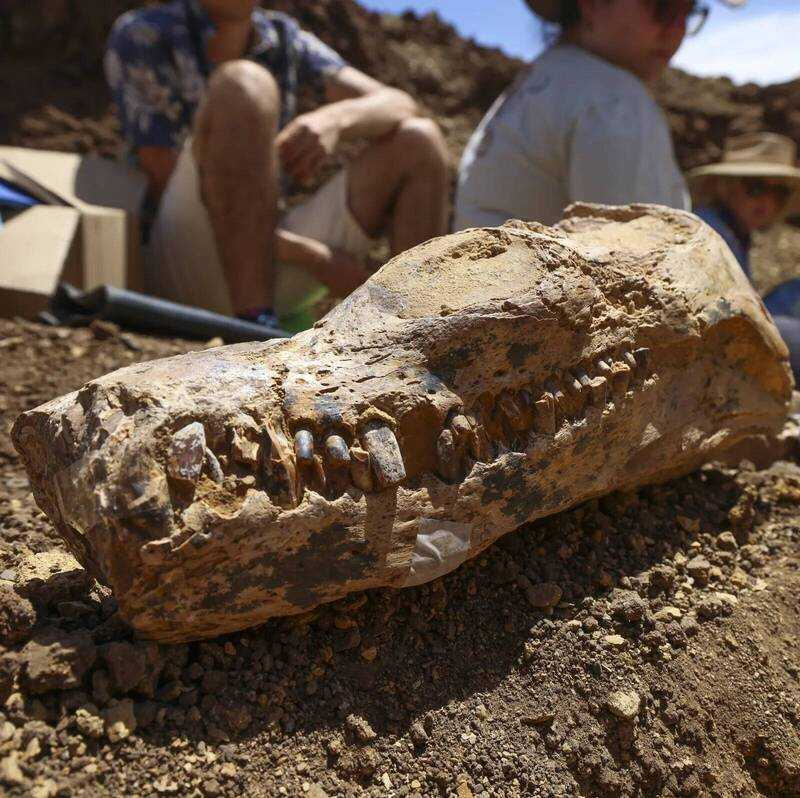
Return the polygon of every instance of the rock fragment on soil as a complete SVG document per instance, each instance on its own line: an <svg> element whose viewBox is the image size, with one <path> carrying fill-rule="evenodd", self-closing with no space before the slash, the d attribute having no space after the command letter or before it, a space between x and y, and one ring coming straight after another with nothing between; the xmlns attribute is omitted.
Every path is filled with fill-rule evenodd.
<svg viewBox="0 0 800 798"><path fill-rule="evenodd" d="M81 630L69 632L53 627L45 627L34 635L20 652L20 680L29 692L35 694L43 693L53 690L63 690L79 686L96 659L96 648L91 636L87 631Z"/></svg>

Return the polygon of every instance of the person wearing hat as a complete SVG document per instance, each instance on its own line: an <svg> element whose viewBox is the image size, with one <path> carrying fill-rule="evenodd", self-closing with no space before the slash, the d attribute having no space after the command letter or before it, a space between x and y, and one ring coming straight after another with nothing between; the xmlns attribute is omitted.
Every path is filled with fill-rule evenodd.
<svg viewBox="0 0 800 798"><path fill-rule="evenodd" d="M494 104L472 137L461 161L454 222L455 229L501 224L510 218L553 224L561 218L565 207L574 201L620 204L651 202L688 210L689 206L687 187L677 164L666 119L650 91L687 35L698 32L710 9L694 0L526 0L527 5L542 19L561 28L555 44L544 52ZM742 5L745 0L721 0L729 5Z"/></svg>
<svg viewBox="0 0 800 798"><path fill-rule="evenodd" d="M692 170L689 174L689 184L697 215L717 231L729 246L748 278L752 279L750 257L753 233L767 229L788 216L800 213L800 171L797 167L797 147L792 139L773 133L744 134L727 141L722 161ZM764 304L772 315L789 349L796 379L800 382L800 279L794 278L777 287L764 298Z"/></svg>

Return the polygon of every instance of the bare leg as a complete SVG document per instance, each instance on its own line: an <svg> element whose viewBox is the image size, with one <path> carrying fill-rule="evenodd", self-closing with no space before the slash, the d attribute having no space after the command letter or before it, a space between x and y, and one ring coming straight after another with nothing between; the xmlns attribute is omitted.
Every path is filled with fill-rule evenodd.
<svg viewBox="0 0 800 798"><path fill-rule="evenodd" d="M392 251L396 254L431 238L442 235L446 232L448 181L448 156L443 137L438 127L432 120L417 118L403 123L393 134L375 143L350 165L348 190L351 211L366 232L374 236L384 231L388 226Z"/></svg>
<svg viewBox="0 0 800 798"><path fill-rule="evenodd" d="M208 210L220 257L229 287L234 312L240 313L252 308L272 305L274 288L273 254L278 192L274 148L280 105L280 95L274 80L267 70L249 61L231 61L219 67L210 79L207 95L197 114L195 125L194 154L200 177L202 199Z"/></svg>

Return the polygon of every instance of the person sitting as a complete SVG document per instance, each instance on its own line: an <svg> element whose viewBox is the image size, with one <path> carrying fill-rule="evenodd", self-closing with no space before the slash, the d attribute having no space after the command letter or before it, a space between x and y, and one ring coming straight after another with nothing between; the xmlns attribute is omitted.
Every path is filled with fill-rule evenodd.
<svg viewBox="0 0 800 798"><path fill-rule="evenodd" d="M149 178L152 221L146 275L149 292L169 299L273 325L275 311L285 329L298 330L314 322L309 309L326 291L345 297L368 277L365 261L375 237L387 229L393 254L445 232L448 183L447 155L443 138L435 122L422 117L415 101L406 93L384 85L351 66L289 16L260 8L257 0L174 0L122 14L111 31L104 66L116 104L129 154ZM341 143L362 139L368 145L308 199L281 215L278 208L290 182L300 187L319 175ZM297 114L300 93L311 93L320 104L308 113Z"/></svg>
<svg viewBox="0 0 800 798"><path fill-rule="evenodd" d="M748 278L752 280L750 258L753 233L768 229L788 216L800 213L800 171L797 167L797 147L788 137L772 133L756 133L739 136L727 141L722 161L692 170L688 176L696 214L717 231L728 245ZM789 349L796 380L800 383L800 279L794 278L773 289L764 299L764 304L770 312Z"/></svg>
<svg viewBox="0 0 800 798"><path fill-rule="evenodd" d="M501 224L512 217L551 225L562 217L564 207L575 201L620 204L651 202L687 210L689 206L687 187L677 164L666 119L650 93L650 86L660 77L686 35L700 30L709 9L691 0L526 0L527 5L543 19L560 25L560 37L519 78L488 112L466 148L460 167L454 229ZM730 5L741 5L745 0L724 0Z"/></svg>

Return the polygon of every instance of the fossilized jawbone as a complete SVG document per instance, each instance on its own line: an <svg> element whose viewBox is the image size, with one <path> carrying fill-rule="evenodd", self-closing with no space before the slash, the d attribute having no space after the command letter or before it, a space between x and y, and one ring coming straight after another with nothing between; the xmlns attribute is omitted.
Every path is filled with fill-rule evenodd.
<svg viewBox="0 0 800 798"><path fill-rule="evenodd" d="M122 369L20 417L12 434L29 470L37 500L80 559L116 592L123 617L144 635L172 642L209 636L306 610L364 587L413 585L442 575L519 525L615 489L626 489L688 471L744 436L780 428L792 389L786 349L759 301L719 237L693 216L648 205L621 209L575 205L557 228L511 223L499 229L472 230L428 242L394 259L324 320L291 340L214 349Z"/></svg>

